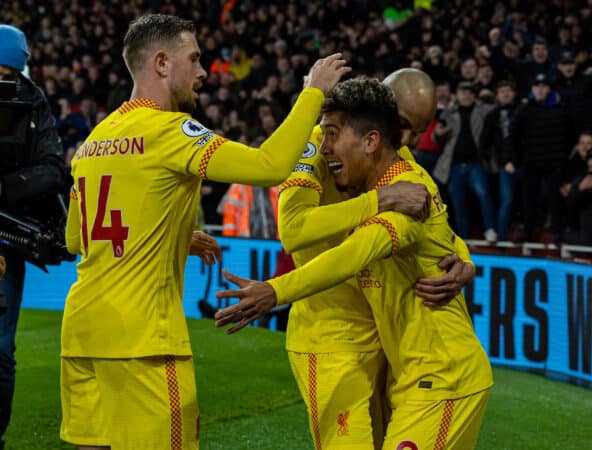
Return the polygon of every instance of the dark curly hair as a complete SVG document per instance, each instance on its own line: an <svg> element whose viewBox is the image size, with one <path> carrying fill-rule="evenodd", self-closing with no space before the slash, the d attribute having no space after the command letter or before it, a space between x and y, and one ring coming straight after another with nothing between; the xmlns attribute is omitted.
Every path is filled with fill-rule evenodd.
<svg viewBox="0 0 592 450"><path fill-rule="evenodd" d="M400 147L401 133L398 117L398 110L394 95L390 88L375 79L357 77L337 84L327 97L322 109L322 113L340 112L344 114L345 121L359 137L373 130L378 130L387 145L396 150Z"/></svg>
<svg viewBox="0 0 592 450"><path fill-rule="evenodd" d="M189 32L195 35L196 31L195 24L191 21L180 18L176 16L160 14L148 14L140 17L131 23L125 35L123 43L123 58L129 70L132 74L142 66L148 56L146 53L150 46L156 43L167 45L175 44L182 32Z"/></svg>

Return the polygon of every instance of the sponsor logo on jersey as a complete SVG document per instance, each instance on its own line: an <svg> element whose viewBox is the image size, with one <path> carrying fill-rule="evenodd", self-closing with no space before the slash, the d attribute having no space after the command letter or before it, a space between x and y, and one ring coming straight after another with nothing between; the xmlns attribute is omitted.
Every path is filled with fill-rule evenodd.
<svg viewBox="0 0 592 450"><path fill-rule="evenodd" d="M181 128L184 134L189 137L194 138L205 134L209 132L209 129L204 126L198 122L190 119L187 119L182 123Z"/></svg>
<svg viewBox="0 0 592 450"><path fill-rule="evenodd" d="M302 158L310 158L316 155L317 151L316 147L312 142L308 142L306 146L306 148L301 157Z"/></svg>
<svg viewBox="0 0 592 450"><path fill-rule="evenodd" d="M216 134L212 132L208 131L204 136L199 139L196 143L197 146L204 146L204 145L215 137L216 137Z"/></svg>
<svg viewBox="0 0 592 450"><path fill-rule="evenodd" d="M313 165L308 164L304 163L298 163L295 167L293 171L296 172L314 174L314 169Z"/></svg>

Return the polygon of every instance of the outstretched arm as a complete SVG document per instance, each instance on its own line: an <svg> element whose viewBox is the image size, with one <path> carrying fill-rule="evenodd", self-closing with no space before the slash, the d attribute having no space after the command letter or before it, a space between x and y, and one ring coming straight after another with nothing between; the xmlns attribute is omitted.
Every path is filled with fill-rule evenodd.
<svg viewBox="0 0 592 450"><path fill-rule="evenodd" d="M241 278L224 272L226 279L238 285L239 289L217 292L217 298L239 298L239 303L218 311L215 316L218 327L234 322L239 323L226 331L228 335L234 333L265 314L277 304L291 303L336 285L352 277L373 260L386 257L393 252L393 242L389 233L385 227L373 225L357 230L340 245L320 255L306 264L282 276L263 282Z"/></svg>

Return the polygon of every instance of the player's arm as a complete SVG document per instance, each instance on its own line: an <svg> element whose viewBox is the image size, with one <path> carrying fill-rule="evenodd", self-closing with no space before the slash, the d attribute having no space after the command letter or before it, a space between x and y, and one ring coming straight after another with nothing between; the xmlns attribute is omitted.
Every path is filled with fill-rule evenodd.
<svg viewBox="0 0 592 450"><path fill-rule="evenodd" d="M236 297L240 299L239 303L223 309L216 314L216 326L223 326L231 322L240 322L226 332L230 334L238 330L262 316L277 304L291 303L341 283L352 277L371 262L388 256L415 241L419 231L420 224L399 213L388 212L375 217L357 230L338 246L323 253L299 268L279 277L263 282L240 278L226 272L225 277L230 281L238 285L240 289L217 292L217 298L229 298Z"/></svg>
<svg viewBox="0 0 592 450"><path fill-rule="evenodd" d="M298 98L289 115L275 132L257 149L231 141L225 141L216 149L210 146L212 153L207 155L204 168L204 157L192 162L193 172L217 181L267 186L277 185L287 178L298 160L316 122L324 99L324 94L329 92L344 74L350 71L339 53L315 62L305 82L305 88Z"/></svg>
<svg viewBox="0 0 592 450"><path fill-rule="evenodd" d="M438 265L441 269L446 270L445 274L439 277L429 278L422 278L418 280L415 287L417 295L424 299L424 305L432 307L445 305L460 292L464 286L472 282L475 275L475 267L470 257L470 254L466 243L461 239L457 237L454 242L455 248L455 253L447 256L440 261Z"/></svg>
<svg viewBox="0 0 592 450"><path fill-rule="evenodd" d="M320 194L316 187L302 186L289 187L281 192L279 204L279 231L282 242L287 251L293 252L349 231L362 224L379 213L388 210L398 211L418 219L425 218L429 207L429 195L424 185L406 182L401 182L378 189L370 191L352 199L329 205L319 206Z"/></svg>
<svg viewBox="0 0 592 450"><path fill-rule="evenodd" d="M81 233L81 227L79 214L78 195L74 186L72 186L70 193L70 197L67 220L66 229L65 240L67 251L71 254L75 255L81 253L81 241L80 237Z"/></svg>

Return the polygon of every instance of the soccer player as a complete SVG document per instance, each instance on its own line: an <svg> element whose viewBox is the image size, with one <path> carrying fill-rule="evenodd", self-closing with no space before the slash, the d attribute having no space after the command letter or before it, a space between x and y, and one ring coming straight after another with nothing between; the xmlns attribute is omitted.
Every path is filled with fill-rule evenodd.
<svg viewBox="0 0 592 450"><path fill-rule="evenodd" d="M286 345L292 370L308 410L311 433L316 449L346 448L369 449L380 448L384 434L381 424L381 409L372 398L382 387L385 369L385 361L370 308L363 299L356 280L352 280L315 295L313 300L295 303L291 309L286 338ZM291 252L296 264L300 266L343 240L347 232L379 213L390 209L419 217L427 190L423 184L399 183L366 193L345 202L346 195L337 189L325 159L318 151L322 138L320 127L315 127L303 156L290 176L280 187L282 192L279 204L279 229L283 245ZM435 110L435 89L430 76L416 69L404 69L393 73L384 81L395 93L404 135L403 144L411 142L428 126ZM458 274L464 284L473 278L473 266L452 255L444 260L444 267L459 261L443 278L422 280L427 284L418 283L419 292L435 302L454 297L463 285L454 281ZM459 239L457 252L470 261L467 249ZM398 152L406 159L414 159L405 145Z"/></svg>
<svg viewBox="0 0 592 450"><path fill-rule="evenodd" d="M78 445L80 449L110 448L114 450L198 449L199 417L191 349L181 300L184 268L189 249L199 252L205 247L216 253L212 243L191 243L201 179L275 186L283 181L297 162L327 93L349 69L338 53L314 63L304 89L285 122L257 149L223 139L192 118L198 90L207 74L200 63L200 49L195 38L194 23L167 15L146 15L133 22L125 34L123 56L134 82L131 99L103 120L80 147L72 161L73 186L67 226L67 245L69 252L82 254L77 279L68 293L63 321L61 343L62 439Z"/></svg>
<svg viewBox="0 0 592 450"><path fill-rule="evenodd" d="M424 184L432 197L430 217L423 223L397 212L382 212L356 229L345 241L292 272L267 282L256 282L227 274L242 289L219 292L218 297L240 297L240 302L217 313L218 327L235 320L240 322L228 331L238 330L278 303L287 303L343 282L355 274L374 317L379 337L394 380L389 386L388 399L393 412L387 431L383 449L453 448L466 449L474 447L492 383L491 369L486 355L475 335L463 296L460 292L449 303L433 308L426 308L413 288L418 277L441 275L438 263L444 256L454 252L457 238L448 225L446 207L442 204L436 185L422 168L412 161L403 160L396 152L400 141L399 128L386 118L397 115L397 106L390 90L374 80L355 79L340 83L330 95L323 109L321 124L324 136L321 148L338 186L368 190L405 180Z"/></svg>

